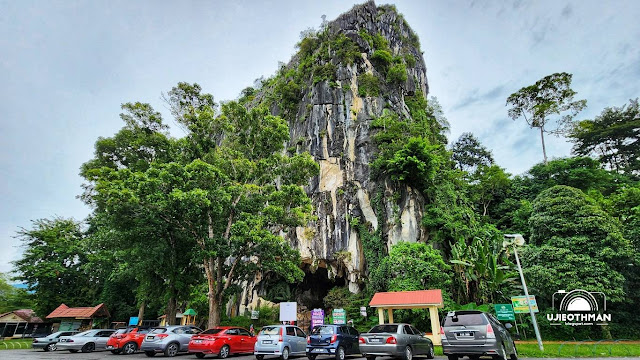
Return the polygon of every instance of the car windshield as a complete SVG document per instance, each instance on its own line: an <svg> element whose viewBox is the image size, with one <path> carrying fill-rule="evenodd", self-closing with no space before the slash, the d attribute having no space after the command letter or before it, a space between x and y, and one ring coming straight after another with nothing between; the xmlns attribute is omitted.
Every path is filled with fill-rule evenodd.
<svg viewBox="0 0 640 360"><path fill-rule="evenodd" d="M378 325L372 328L369 332L370 333L396 333L397 331L398 325L390 325L386 324L388 325Z"/></svg>
<svg viewBox="0 0 640 360"><path fill-rule="evenodd" d="M60 331L53 333L47 336L48 337L54 338L59 336L62 332L63 331Z"/></svg>
<svg viewBox="0 0 640 360"><path fill-rule="evenodd" d="M93 330L87 330L89 331L85 331L75 335L73 336L85 336L95 333L95 331Z"/></svg>
<svg viewBox="0 0 640 360"><path fill-rule="evenodd" d="M314 327L311 333L311 334L316 335L330 335L334 334L334 328L330 326L317 326L315 327Z"/></svg>
<svg viewBox="0 0 640 360"><path fill-rule="evenodd" d="M457 314L454 316L447 316L445 320L444 326L456 326L463 325L467 326L480 325L486 325L485 318L482 314L478 313L472 313L468 314Z"/></svg>
<svg viewBox="0 0 640 360"><path fill-rule="evenodd" d="M214 329L209 329L201 333L202 334L216 334L223 330L218 328L212 328Z"/></svg>
<svg viewBox="0 0 640 360"><path fill-rule="evenodd" d="M153 334L164 333L168 330L165 328L154 328L148 333Z"/></svg>
<svg viewBox="0 0 640 360"><path fill-rule="evenodd" d="M260 333L262 335L277 335L280 333L280 329L279 327L271 326L267 326L263 328Z"/></svg>

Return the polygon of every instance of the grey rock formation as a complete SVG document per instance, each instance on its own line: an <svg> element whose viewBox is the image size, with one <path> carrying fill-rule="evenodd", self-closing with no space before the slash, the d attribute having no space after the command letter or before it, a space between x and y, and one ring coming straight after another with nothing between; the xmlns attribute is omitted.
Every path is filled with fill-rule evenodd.
<svg viewBox="0 0 640 360"><path fill-rule="evenodd" d="M400 241L424 241L425 235L421 223L424 200L418 191L383 179L372 180L370 165L376 153L376 147L372 140L371 122L387 110L409 118L409 110L404 101L405 97L421 92L425 97L428 93L426 67L415 36L402 17L391 6L378 7L371 1L355 7L327 25L330 35L343 34L360 46L361 56L351 65L332 60L336 68L336 82L322 81L303 87L297 113L290 123L291 142L288 147L294 147L297 152L308 151L320 165L320 175L312 179L306 190L313 201L315 220L283 234L293 247L299 250L309 276L320 269L326 268L326 276L348 286L352 292L360 292L367 270L362 243L357 230L351 224L350 219L357 218L373 232L380 228L387 248ZM415 60L411 66L407 63L407 82L397 85L389 85L370 60L374 50L369 42L360 35L362 30L369 34L380 34L387 40L393 56L405 56L409 53ZM360 96L358 90L358 76L371 73L380 79L380 96ZM242 295L240 307L255 307L258 294L266 291L257 279L246 287L246 293ZM295 56L286 68L296 68L299 59ZM259 102L271 89L265 88L257 98ZM377 208L373 200L376 196L382 201ZM276 104L272 108L273 113L282 113ZM312 297L323 296L322 291L312 293Z"/></svg>

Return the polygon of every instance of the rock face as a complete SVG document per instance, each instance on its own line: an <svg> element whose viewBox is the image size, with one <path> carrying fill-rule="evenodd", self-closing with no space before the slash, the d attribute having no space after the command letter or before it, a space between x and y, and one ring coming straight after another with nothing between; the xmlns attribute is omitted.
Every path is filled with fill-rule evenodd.
<svg viewBox="0 0 640 360"><path fill-rule="evenodd" d="M313 201L315 219L306 225L282 234L300 252L308 278L320 271L327 278L326 287L345 284L353 292L360 292L367 268L361 235L353 224L354 218L372 233L380 229L386 249L401 241L424 241L426 236L421 226L422 212L424 200L419 192L406 186L401 186L383 178L372 180L370 164L375 157L376 149L372 136L376 130L371 127L372 121L386 112L396 113L402 118L410 117L409 109L405 103L405 96L426 96L428 92L426 68L415 34L392 6L378 7L372 1L357 6L326 25L324 40L320 38L316 44L321 49L320 43L343 35L356 44L359 53L352 62L345 61L332 53L337 50L328 45L329 59L316 56L317 66L330 64L335 71L332 79L319 81L306 79L300 89L297 107L287 113L279 101L270 104L273 113L288 117L290 124L290 151L308 151L320 165L320 175L312 179L306 190ZM381 50L380 35L386 42L388 52L406 67L406 80L390 82L384 66L376 63L376 51ZM266 293L264 282L257 280L248 285L240 301L240 311L246 306L252 309L256 304L257 295ZM308 306L317 306L328 289L317 289L323 285L317 283L308 289L298 288L298 298L307 299ZM359 78L366 74L378 78L379 92L366 93L359 88ZM303 56L300 52L281 70L281 74L299 69ZM278 87L265 85L256 97L256 103L263 103ZM379 41L371 40L377 36Z"/></svg>

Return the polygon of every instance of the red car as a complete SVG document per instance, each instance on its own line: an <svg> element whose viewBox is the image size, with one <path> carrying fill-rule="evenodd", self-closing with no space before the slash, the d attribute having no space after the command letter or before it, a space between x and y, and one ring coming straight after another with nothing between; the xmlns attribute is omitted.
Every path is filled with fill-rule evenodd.
<svg viewBox="0 0 640 360"><path fill-rule="evenodd" d="M188 345L188 349L189 353L195 354L197 358L204 358L206 354L214 354L223 359L231 354L246 353L253 353L256 341L256 337L252 335L247 329L236 327L222 326L206 330L198 335L193 335Z"/></svg>
<svg viewBox="0 0 640 360"><path fill-rule="evenodd" d="M121 353L127 355L135 353L139 348L145 336L149 332L149 328L130 327L128 328L124 328L118 329L115 333L111 335L106 344L106 349L111 351L114 354L119 354Z"/></svg>

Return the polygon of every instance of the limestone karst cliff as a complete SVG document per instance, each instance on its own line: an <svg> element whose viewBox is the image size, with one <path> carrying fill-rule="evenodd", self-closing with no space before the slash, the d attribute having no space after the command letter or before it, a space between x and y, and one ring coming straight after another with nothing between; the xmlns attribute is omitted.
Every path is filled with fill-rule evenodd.
<svg viewBox="0 0 640 360"><path fill-rule="evenodd" d="M388 112L409 119L412 115L405 99L428 96L426 68L416 35L393 6L378 6L371 1L355 7L301 40L298 53L271 78L263 81L261 89L249 89L242 100L250 106L267 105L273 113L289 120L291 140L287 147L290 152L308 151L320 165L320 175L312 179L306 190L313 201L315 218L306 225L281 234L301 253L307 277L296 293L300 302L312 305L322 300L329 285L346 285L353 293L361 290L363 278L367 275L367 257L361 234L363 230L380 233L380 249L385 251L396 242L426 240L421 224L424 201L419 191L381 177L373 179L370 165L376 154L376 145L371 137L375 131L371 122ZM240 309L251 304L267 291L268 281L258 277L252 284L248 284L239 302Z"/></svg>

